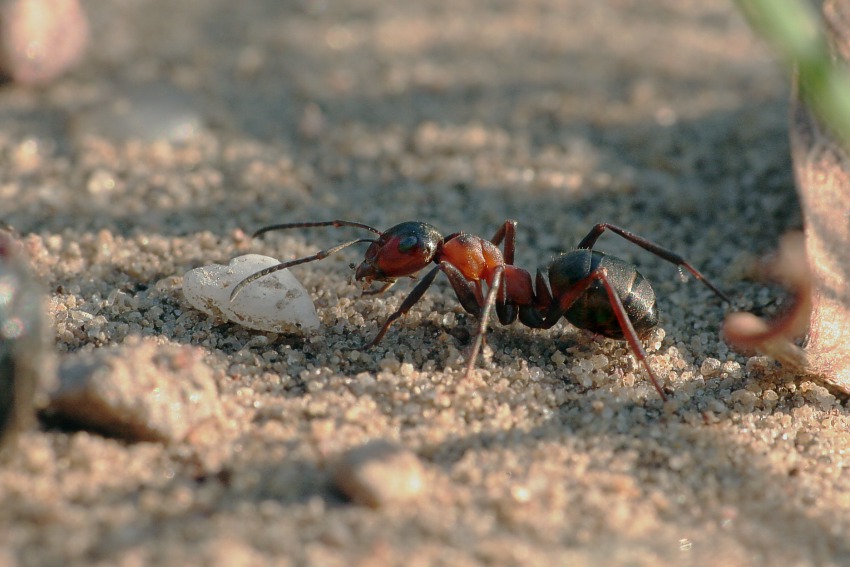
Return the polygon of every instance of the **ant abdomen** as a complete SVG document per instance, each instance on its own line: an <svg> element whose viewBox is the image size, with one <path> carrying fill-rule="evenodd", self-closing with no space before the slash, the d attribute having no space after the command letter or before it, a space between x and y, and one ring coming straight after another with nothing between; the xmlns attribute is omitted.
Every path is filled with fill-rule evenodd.
<svg viewBox="0 0 850 567"><path fill-rule="evenodd" d="M549 280L554 298L561 297L568 290L600 268L605 269L607 279L619 297L636 333L642 338L658 325L658 316L655 293L649 281L640 274L634 266L618 258L595 250L579 249L559 255L548 266ZM625 336L603 283L597 279L576 300L563 316L576 327L594 332L609 338L623 340Z"/></svg>

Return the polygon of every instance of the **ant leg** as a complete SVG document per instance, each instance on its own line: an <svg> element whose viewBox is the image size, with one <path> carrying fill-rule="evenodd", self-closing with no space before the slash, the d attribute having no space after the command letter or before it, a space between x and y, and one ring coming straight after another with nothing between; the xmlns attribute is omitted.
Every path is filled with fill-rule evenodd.
<svg viewBox="0 0 850 567"><path fill-rule="evenodd" d="M552 305L553 300L551 292L541 269L539 267L536 273L535 286L536 284L535 299L535 307L542 309L547 309Z"/></svg>
<svg viewBox="0 0 850 567"><path fill-rule="evenodd" d="M507 219L497 231L490 242L498 246L504 240L503 260L506 265L513 266L515 258L516 236L516 231L517 221L512 219ZM496 307L498 318L503 325L509 325L515 321L519 311L528 310L525 306L518 307L514 304L507 301L507 290L508 284L506 282L499 291L499 295L496 301ZM531 293L533 301L536 302L536 296L532 288ZM504 277L505 280L511 280L510 274L506 273Z"/></svg>
<svg viewBox="0 0 850 567"><path fill-rule="evenodd" d="M475 339L472 346L466 366L464 376L467 381L470 378L479 353L483 343L487 328L489 313L496 301L496 297L502 287L502 278L504 270L504 266L499 266L494 271L491 285L488 291L481 313Z"/></svg>
<svg viewBox="0 0 850 567"><path fill-rule="evenodd" d="M465 311L477 317L481 316L481 308L484 303L483 298L480 291L480 287L465 278L458 268L451 264L445 263L440 263L439 266L446 275L458 299Z"/></svg>
<svg viewBox="0 0 850 567"><path fill-rule="evenodd" d="M498 295L495 302L497 316L501 324L506 326L512 324L517 318L519 308L516 303L508 302L507 287L508 289L508 275L506 272L502 278L504 281L498 291Z"/></svg>
<svg viewBox="0 0 850 567"><path fill-rule="evenodd" d="M442 269L446 274L458 299L465 311L477 317L481 316L483 307L486 303L486 299L482 293L480 281L473 282L467 279L453 264L441 263ZM509 325L516 320L518 311L516 304L508 303L507 288L507 282L509 274L508 269L504 269L504 273L501 278L502 282L500 286L496 288L496 297L494 301L498 318L501 324Z"/></svg>
<svg viewBox="0 0 850 567"><path fill-rule="evenodd" d="M387 282L386 282L380 287L376 289L368 289L362 291L361 295L366 296L377 295L382 294L392 287L396 282L396 280L392 280Z"/></svg>
<svg viewBox="0 0 850 567"><path fill-rule="evenodd" d="M533 328L549 329L554 326L572 306L579 297L594 283L599 268L586 277L578 281L561 296L556 299L552 299L552 302L542 319L539 325ZM538 270L538 285L542 280L542 276ZM548 288L544 287L548 295Z"/></svg>
<svg viewBox="0 0 850 567"><path fill-rule="evenodd" d="M598 268L578 282L553 305L543 322L543 328L550 328L596 280L600 281L605 289L617 320L633 353L645 369L653 385L664 402L668 400L648 362L648 356L640 341L632 323L619 296L608 279L606 268Z"/></svg>
<svg viewBox="0 0 850 567"><path fill-rule="evenodd" d="M508 218L495 234L490 241L497 246L505 241L503 257L506 264L510 265L514 265L516 229L517 221Z"/></svg>
<svg viewBox="0 0 850 567"><path fill-rule="evenodd" d="M232 290L230 296L230 301L233 301L242 289L250 283L277 271L298 265L318 260L322 260L332 254L352 245L365 242L374 243L375 239L367 239L363 238L350 241L322 250L313 255L290 261L281 263L259 271L247 277L239 282Z"/></svg>
<svg viewBox="0 0 850 567"><path fill-rule="evenodd" d="M342 220L335 220L331 221L307 222L288 223L267 226L257 230L252 236L253 239L267 232L279 230L283 230L297 228L305 228L331 226L335 228L346 227L352 227L365 229L381 236L382 232L370 226L360 223Z"/></svg>
<svg viewBox="0 0 850 567"><path fill-rule="evenodd" d="M518 314L523 322L528 319L528 314L539 315L538 299L534 287L534 283L529 273L525 270L512 265L504 265L503 270L502 281L496 301L496 311L500 322L504 325L509 325L516 321Z"/></svg>
<svg viewBox="0 0 850 567"><path fill-rule="evenodd" d="M612 286L607 278L607 271L603 268L595 272L599 275L594 276L603 283L614 311L625 337L633 352L645 369L653 385L659 394L662 400L666 402L667 398L648 361L648 356L643 346L640 341L632 323L619 296Z"/></svg>
<svg viewBox="0 0 850 567"><path fill-rule="evenodd" d="M494 273L499 273L499 279L493 279L486 298L481 296L480 281L474 282L467 280L457 268L450 264L441 264L461 304L467 312L479 318L479 330L482 317L486 321L489 317L490 310L495 303L498 320L504 325L509 325L516 320L518 311L516 305L507 301L507 290L509 275L509 267L498 267ZM473 346L473 350L478 351L486 339L482 331L479 346Z"/></svg>
<svg viewBox="0 0 850 567"><path fill-rule="evenodd" d="M390 315L377 335L362 348L371 348L378 344L389 329L392 323L411 309L413 305L419 301L427 290L433 283L437 275L441 269L439 265L433 269L418 283L396 311Z"/></svg>
<svg viewBox="0 0 850 567"><path fill-rule="evenodd" d="M694 277L705 285L719 297L731 305L735 305L732 300L683 258L677 254L651 241L619 227L606 223L599 223L594 226L576 248L581 249L591 249L597 240L606 229L618 234L625 239L659 257L690 272Z"/></svg>
<svg viewBox="0 0 850 567"><path fill-rule="evenodd" d="M448 278L461 304L467 312L479 318L476 336L471 349L465 373L466 378L470 376L479 352L484 342L490 310L497 301L497 297L504 294L502 282L504 267L497 267L494 273L491 286L488 290L486 298L481 297L479 282L472 282L466 279L454 265L442 263L429 272L407 297L397 311L389 317L376 337L366 345L366 349L374 346L381 340L388 330L392 323L408 311L423 295L433 282L438 272L443 271Z"/></svg>
<svg viewBox="0 0 850 567"><path fill-rule="evenodd" d="M549 313L553 306L553 301L551 293L542 272L539 268L536 275L535 286L532 296L532 302L529 304L520 304L519 309L519 318L521 323L530 328L538 329L541 328L550 328L559 320L563 313L551 316L551 324L545 321L544 313Z"/></svg>

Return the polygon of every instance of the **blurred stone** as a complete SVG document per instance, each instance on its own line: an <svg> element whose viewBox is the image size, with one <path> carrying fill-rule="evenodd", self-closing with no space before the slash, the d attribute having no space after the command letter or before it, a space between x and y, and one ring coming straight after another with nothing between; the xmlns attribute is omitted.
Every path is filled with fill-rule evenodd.
<svg viewBox="0 0 850 567"><path fill-rule="evenodd" d="M305 138L311 140L316 140L327 130L327 120L321 108L318 104L311 102L305 106L300 117L298 127L299 134Z"/></svg>
<svg viewBox="0 0 850 567"><path fill-rule="evenodd" d="M74 127L76 135L92 135L119 142L134 140L145 142L165 141L170 142L184 142L198 135L204 126L196 108L195 102L190 95L166 83L151 83L142 85L131 85L114 94L111 99L81 113L75 118Z"/></svg>
<svg viewBox="0 0 850 567"><path fill-rule="evenodd" d="M384 440L374 440L352 449L343 455L337 464L333 476L336 487L355 503L375 508L412 501L419 497L424 488L424 474L423 467L417 456L397 444Z"/></svg>
<svg viewBox="0 0 850 567"><path fill-rule="evenodd" d="M0 5L0 71L13 81L28 84L43 84L49 82L75 65L81 58L88 42L89 28L87 20L78 0L1 0Z"/></svg>
<svg viewBox="0 0 850 567"><path fill-rule="evenodd" d="M71 355L60 367L60 384L52 396L45 415L50 420L68 426L94 430L106 435L141 441L177 442L185 439L198 429L220 422L222 413L217 386L211 369L203 360L203 351L194 347L172 344L157 339L132 337L123 344Z"/></svg>
<svg viewBox="0 0 850 567"><path fill-rule="evenodd" d="M34 398L39 384L46 381L48 373L53 371L53 358L48 346L47 329L44 319L43 300L41 288L32 276L22 256L19 243L7 232L0 229L0 448L12 442L17 432L29 425L34 415Z"/></svg>

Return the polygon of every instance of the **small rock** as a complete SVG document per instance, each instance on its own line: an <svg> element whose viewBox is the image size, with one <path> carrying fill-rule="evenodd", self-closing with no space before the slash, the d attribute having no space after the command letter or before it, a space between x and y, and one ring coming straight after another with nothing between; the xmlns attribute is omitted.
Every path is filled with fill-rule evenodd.
<svg viewBox="0 0 850 567"><path fill-rule="evenodd" d="M721 363L718 359L709 357L705 359L701 365L700 370L700 374L705 377L710 377L715 376L719 374L721 369Z"/></svg>
<svg viewBox="0 0 850 567"><path fill-rule="evenodd" d="M80 113L73 122L75 133L79 135L93 135L119 142L134 140L145 142L165 141L170 142L184 142L196 136L202 131L203 122L191 97L184 92L166 83L152 83L140 85L136 85L114 94L111 100Z"/></svg>
<svg viewBox="0 0 850 567"><path fill-rule="evenodd" d="M342 456L335 468L333 476L336 487L355 503L375 508L415 500L424 490L424 474L423 467L417 456L397 444L384 440L375 440L350 450Z"/></svg>
<svg viewBox="0 0 850 567"><path fill-rule="evenodd" d="M247 276L280 263L276 259L261 255L252 254L234 258L227 266L217 265L206 266L189 271L184 277L183 292L188 302L194 307L214 317L231 321L252 329L279 333L317 330L319 326L319 319L314 305L306 289L288 270L281 270L250 283L231 302L230 294L233 287Z"/></svg>
<svg viewBox="0 0 850 567"><path fill-rule="evenodd" d="M26 84L45 84L74 66L82 56L88 42L89 29L87 20L78 0L0 0L0 71L11 80Z"/></svg>
<svg viewBox="0 0 850 567"><path fill-rule="evenodd" d="M151 338L130 337L124 344L71 355L61 364L59 388L53 394L44 415L48 420L97 431L108 435L136 441L174 442L183 440L197 428L220 422L222 413L217 386L211 368L202 361L203 351L194 347L172 344Z"/></svg>
<svg viewBox="0 0 850 567"><path fill-rule="evenodd" d="M34 416L34 398L40 384L45 384L54 370L52 353L49 348L48 329L44 321L44 307L41 289L31 274L22 256L19 243L6 231L0 230L0 448L11 444L17 432L29 425Z"/></svg>

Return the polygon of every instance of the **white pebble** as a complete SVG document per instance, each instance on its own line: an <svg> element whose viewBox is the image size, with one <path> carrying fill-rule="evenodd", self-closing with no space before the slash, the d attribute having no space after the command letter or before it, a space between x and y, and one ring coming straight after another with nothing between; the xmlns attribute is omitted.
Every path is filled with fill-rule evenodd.
<svg viewBox="0 0 850 567"><path fill-rule="evenodd" d="M227 266L215 264L194 269L184 274L183 291L185 298L192 306L214 317L231 321L252 329L280 333L285 332L315 330L319 328L319 321L314 304L305 288L287 269L281 270L250 283L231 302L230 294L233 287L246 277L265 268L278 264L278 260L266 256L251 254L235 258Z"/></svg>

